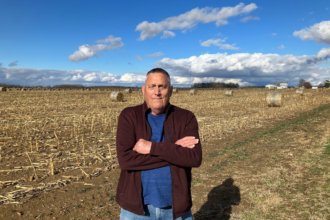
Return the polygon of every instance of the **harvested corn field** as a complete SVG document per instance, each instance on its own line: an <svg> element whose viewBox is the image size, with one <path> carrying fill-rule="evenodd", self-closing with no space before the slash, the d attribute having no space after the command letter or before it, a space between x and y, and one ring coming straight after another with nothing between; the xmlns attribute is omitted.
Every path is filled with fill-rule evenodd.
<svg viewBox="0 0 330 220"><path fill-rule="evenodd" d="M142 92L136 90L131 93L123 93L123 102L116 102L111 100L111 91L83 91L79 90L61 91L14 91L1 92L0 97L0 208L0 218L10 215L11 219L25 215L25 219L41 218L48 219L57 218L69 219L82 214L82 202L90 203L89 209L84 211L85 219L97 215L99 219L106 218L117 219L121 209L113 202L120 169L116 158L115 141L118 116L123 108L139 104L143 102ZM304 90L303 97L291 89L281 90L281 107L269 107L267 101L269 90L261 89L237 89L234 96L226 96L225 90L200 90L192 96L188 90L180 90L180 93L173 93L170 103L192 111L197 117L199 124L201 142L203 147L210 142L232 137L251 129L261 128L266 125L292 119L319 107L330 103L330 89L314 90ZM53 202L53 207L46 203L48 194L56 192L64 192L68 195ZM27 207L34 203L37 209L21 211L20 207ZM88 194L84 199L80 198L84 193L99 190L101 192ZM64 203L71 204L71 208L62 208Z"/></svg>

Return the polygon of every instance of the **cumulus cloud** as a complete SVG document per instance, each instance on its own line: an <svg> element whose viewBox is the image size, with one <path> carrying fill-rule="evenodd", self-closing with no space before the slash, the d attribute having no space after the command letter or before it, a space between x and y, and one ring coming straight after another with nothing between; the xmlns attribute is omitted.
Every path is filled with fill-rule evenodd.
<svg viewBox="0 0 330 220"><path fill-rule="evenodd" d="M175 35L175 33L170 31L166 31L166 29L163 33L162 37L161 38L163 39L171 37L174 37Z"/></svg>
<svg viewBox="0 0 330 220"><path fill-rule="evenodd" d="M125 45L124 44L121 40L121 38L110 35L106 39L98 40L96 41L97 45L90 45L86 44L79 46L79 50L70 55L69 58L72 62L78 62L84 60L86 60L92 57L97 57L99 51L106 51L120 48Z"/></svg>
<svg viewBox="0 0 330 220"><path fill-rule="evenodd" d="M234 7L229 7L215 8L209 7L201 8L195 8L190 11L180 15L167 18L165 20L158 22L152 22L144 21L137 25L135 31L141 32L138 40L143 41L149 38L153 38L163 32L165 36L165 31L174 30L178 29L184 32L188 29L192 29L194 27L199 23L206 23L215 22L216 26L220 26L228 24L228 18L249 13L256 9L257 9L257 5L253 3L246 5L244 3L240 3Z"/></svg>
<svg viewBox="0 0 330 220"><path fill-rule="evenodd" d="M18 61L17 60L15 61L10 63L8 66L12 67L13 66L17 66Z"/></svg>
<svg viewBox="0 0 330 220"><path fill-rule="evenodd" d="M20 68L0 68L0 81L4 81L9 84L32 85L42 85L46 86L48 85L71 84L82 84L86 86L97 85L124 85L129 86L142 85L145 80L145 73L141 74L137 73L127 73L123 75L116 75L111 73L99 71L81 70L54 70L42 69Z"/></svg>
<svg viewBox="0 0 330 220"><path fill-rule="evenodd" d="M161 52L157 52L153 54L148 54L144 56L148 57L159 57L165 55Z"/></svg>
<svg viewBox="0 0 330 220"><path fill-rule="evenodd" d="M259 17L252 16L248 16L243 18L239 21L243 22L247 22L253 20L260 20Z"/></svg>
<svg viewBox="0 0 330 220"><path fill-rule="evenodd" d="M277 48L279 49L284 49L285 48L284 45L282 45Z"/></svg>
<svg viewBox="0 0 330 220"><path fill-rule="evenodd" d="M330 76L330 67L319 67L320 64L330 58L330 48L325 48L320 50L317 55L304 56L282 55L277 54L247 53L239 53L228 55L225 53L209 54L205 54L198 56L194 56L184 59L176 59L164 58L153 65L159 67L166 69L170 69L172 75L184 77L195 77L199 78L210 77L229 79L239 79L243 82L246 82L254 84L265 84L272 83L276 81L287 81L294 85L299 79L297 78L304 76L304 78L312 77L311 74L318 73L320 77L317 80L324 80L325 78Z"/></svg>
<svg viewBox="0 0 330 220"><path fill-rule="evenodd" d="M299 31L296 31L292 34L295 36L300 38L304 41L311 40L318 41L316 42L321 43L330 44L330 21L322 21L322 22L314 24L313 26L306 28L303 29Z"/></svg>
<svg viewBox="0 0 330 220"><path fill-rule="evenodd" d="M136 58L137 60L142 61L143 61L143 58L141 56L137 55Z"/></svg>
<svg viewBox="0 0 330 220"><path fill-rule="evenodd" d="M235 44L229 45L231 44L223 44L226 40L228 38L223 38L225 39L210 39L205 41L201 43L201 46L208 47L212 45L217 46L221 47L220 48L220 49L229 50L236 50L240 49L239 47L235 47Z"/></svg>
<svg viewBox="0 0 330 220"><path fill-rule="evenodd" d="M127 73L123 75L117 75L110 73L98 71L80 70L54 70L40 69L18 68L0 68L0 80L10 84L33 85L42 85L46 86L48 85L71 84L82 84L86 86L102 85L117 86L119 85L124 86L140 86L144 84L146 77L146 73ZM171 82L173 86L190 86L195 83L206 82L223 82L227 83L229 82L238 83L241 85L251 85L247 82L245 82L240 79L230 79L214 77L201 77L171 76Z"/></svg>
<svg viewBox="0 0 330 220"><path fill-rule="evenodd" d="M227 53L207 54L180 59L176 59L164 58L152 65L166 69L171 75L172 84L176 86L189 86L194 83L205 82L227 82L237 83L242 86L251 85L264 85L280 81L289 82L289 85L297 85L298 81L302 78L312 83L312 85L317 85L330 77L330 67L322 67L318 65L326 62L330 57L330 48L323 48L315 55L305 55L301 56L272 54L252 53L239 53L228 55ZM108 72L85 70L54 70L40 69L18 68L2 68L0 70L0 81L10 84L33 85L82 84L86 86L99 85L110 85L139 86L144 83L146 73L127 73L123 75L117 75Z"/></svg>

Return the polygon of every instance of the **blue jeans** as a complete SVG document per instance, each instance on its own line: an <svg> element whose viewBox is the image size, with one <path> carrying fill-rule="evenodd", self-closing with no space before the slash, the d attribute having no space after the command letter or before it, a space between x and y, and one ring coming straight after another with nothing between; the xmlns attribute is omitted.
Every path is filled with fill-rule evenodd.
<svg viewBox="0 0 330 220"><path fill-rule="evenodd" d="M173 212L172 208L156 208L151 205L144 205L144 215L137 215L122 208L121 207L121 211L120 220L173 220ZM185 215L178 218L175 220L194 220L190 209Z"/></svg>

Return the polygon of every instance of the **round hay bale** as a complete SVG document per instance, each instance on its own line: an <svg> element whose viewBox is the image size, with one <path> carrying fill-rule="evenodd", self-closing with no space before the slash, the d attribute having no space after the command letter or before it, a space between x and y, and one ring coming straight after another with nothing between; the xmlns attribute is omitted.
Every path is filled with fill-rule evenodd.
<svg viewBox="0 0 330 220"><path fill-rule="evenodd" d="M7 91L7 88L5 87L0 87L0 91Z"/></svg>
<svg viewBox="0 0 330 220"><path fill-rule="evenodd" d="M26 91L27 89L26 88L22 88L21 91Z"/></svg>
<svg viewBox="0 0 330 220"><path fill-rule="evenodd" d="M303 95L303 89L299 88L301 89L297 89L296 91L296 94Z"/></svg>
<svg viewBox="0 0 330 220"><path fill-rule="evenodd" d="M190 91L190 95L196 95L197 94L197 90L195 89L191 89Z"/></svg>
<svg viewBox="0 0 330 220"><path fill-rule="evenodd" d="M123 93L119 92L112 92L111 95L111 100L114 101L123 101L124 97Z"/></svg>
<svg viewBox="0 0 330 220"><path fill-rule="evenodd" d="M178 93L178 89L177 88L173 88L173 93Z"/></svg>
<svg viewBox="0 0 330 220"><path fill-rule="evenodd" d="M233 95L233 91L231 90L226 90L225 95L228 96L232 96Z"/></svg>
<svg viewBox="0 0 330 220"><path fill-rule="evenodd" d="M282 93L269 93L267 96L267 102L268 106L273 107L277 106L277 107L281 106L282 100Z"/></svg>
<svg viewBox="0 0 330 220"><path fill-rule="evenodd" d="M130 88L126 89L125 88L125 93L132 93L132 89Z"/></svg>

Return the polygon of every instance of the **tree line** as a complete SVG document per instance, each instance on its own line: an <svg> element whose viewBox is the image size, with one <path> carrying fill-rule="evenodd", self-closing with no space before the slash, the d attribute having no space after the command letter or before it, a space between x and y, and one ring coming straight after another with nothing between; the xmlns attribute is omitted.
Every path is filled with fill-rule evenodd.
<svg viewBox="0 0 330 220"><path fill-rule="evenodd" d="M303 87L307 88L312 88L312 86L310 82L306 82L304 79L300 79L298 84L296 85L299 87L305 86ZM321 88L329 88L330 86L330 80L325 80L324 83L321 83L316 87Z"/></svg>
<svg viewBox="0 0 330 220"><path fill-rule="evenodd" d="M206 82L204 83L195 83L190 87L193 88L239 88L239 84L238 83L234 84L236 83L227 83L217 82L219 83L211 82Z"/></svg>

